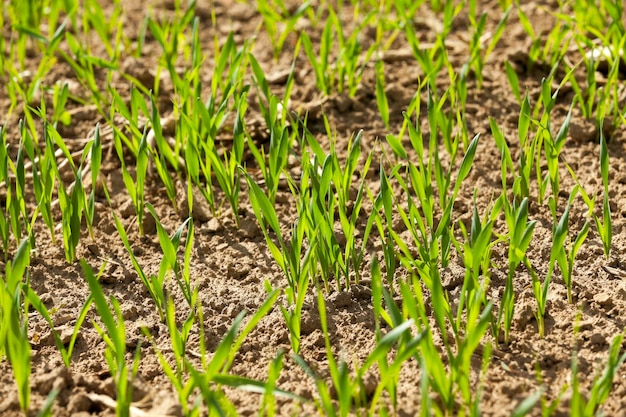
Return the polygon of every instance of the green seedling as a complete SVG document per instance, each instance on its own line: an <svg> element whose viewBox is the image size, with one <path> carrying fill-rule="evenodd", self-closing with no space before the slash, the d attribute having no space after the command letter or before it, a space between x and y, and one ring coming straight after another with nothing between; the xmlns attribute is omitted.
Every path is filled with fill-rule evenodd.
<svg viewBox="0 0 626 417"><path fill-rule="evenodd" d="M369 413L374 414L380 409L385 410L380 404L381 396L387 391L393 398L395 408L395 391L398 373L405 362L415 355L415 350L425 336L425 331L420 332L415 338L411 336L410 331L413 321L409 320L400 323L384 336L380 336L376 346L361 365L355 363L355 372L350 372L349 365L343 357L337 358L332 349L328 329L326 308L322 290L318 289L318 309L320 313L320 319L324 336L328 361L328 369L332 385L337 394L336 404L331 400L328 393L330 388L326 381L317 372L313 371L302 357L297 355L291 355L295 362L316 382L318 397L316 401L319 409L327 415L338 416L348 416L351 410L365 408L369 403ZM380 367L381 380L370 400L365 395L364 378L366 374L375 364ZM390 364L387 360L389 353L395 350L397 352L394 359Z"/></svg>
<svg viewBox="0 0 626 417"><path fill-rule="evenodd" d="M289 157L298 133L296 129L291 129L286 118L286 101L282 101L268 90L267 83L258 64L255 60L251 58L251 65L254 71L257 87L262 94L259 94L259 105L269 132L269 149L266 155L264 148L259 148L248 135L247 141L248 146L260 169L266 184L270 201L274 202L278 191L279 183L283 180Z"/></svg>
<svg viewBox="0 0 626 417"><path fill-rule="evenodd" d="M18 241L22 238L22 213L20 199L23 201L23 187L18 184L25 182L23 167L23 154L21 150L15 163L9 156L9 145L7 144L5 128L0 130L0 137L2 144L0 151L0 168L2 183L6 189L6 197L4 203L4 207L0 216L0 231L2 240L4 256L5 262L9 257L9 250L10 240L12 236Z"/></svg>
<svg viewBox="0 0 626 417"><path fill-rule="evenodd" d="M102 265L97 276L93 274L91 267L81 258L80 263L89 286L98 315L104 325L104 329L94 321L93 325L105 342L107 346L105 357L115 384L116 392L116 415L120 417L129 417L132 398L133 380L137 376L140 356L140 345L138 345L131 367L129 367L125 359L126 347L126 332L121 310L118 301L114 298L110 297L111 309L99 283L99 278L107 264Z"/></svg>
<svg viewBox="0 0 626 417"><path fill-rule="evenodd" d="M358 282L366 244L371 231L371 222L365 229L361 245L357 245L357 224L362 208L365 189L364 177L371 164L372 152L367 158L360 176L362 178L354 197L353 179L357 172L361 151L362 131L348 140L347 157L345 163L341 161L335 148L336 136L331 130L327 119L325 118L327 133L331 141L331 148L329 154L323 150L311 132L302 124L304 135L303 145L309 145L302 148L302 174L299 190L294 190L299 201L298 206L307 212L300 215L313 221L308 228L307 239L312 243L316 238L317 248L314 255L325 287L328 291L328 283L334 278L338 291L347 290L353 280Z"/></svg>
<svg viewBox="0 0 626 417"><path fill-rule="evenodd" d="M463 237L464 243L454 241L458 254L462 253L465 267L465 276L459 302L460 307L466 306L467 322L472 323L471 316L475 316L480 309L482 304L487 304L485 300L480 300L475 297L484 293L484 289L489 283L491 252L494 220L501 211L500 200L492 208L491 212L481 220L474 204L469 236L464 223L458 222ZM463 308L459 308L457 313L456 328L461 328ZM481 277L485 278L485 282L480 282Z"/></svg>
<svg viewBox="0 0 626 417"><path fill-rule="evenodd" d="M571 118L572 107L565 118L565 120L554 138L551 132L548 124L546 131L548 135L544 135L544 145L546 160L548 168L548 174L552 192L552 198L556 201L558 198L560 187L559 167L560 155L565 144Z"/></svg>
<svg viewBox="0 0 626 417"><path fill-rule="evenodd" d="M543 389L539 389L526 398L518 404L511 415L513 417L523 417L528 415L543 396L544 391Z"/></svg>
<svg viewBox="0 0 626 417"><path fill-rule="evenodd" d="M263 19L264 27L272 42L274 60L277 61L289 36L293 34L297 24L304 15L308 12L311 5L309 1L303 2L295 11L290 12L283 0L262 0L257 2L256 6Z"/></svg>
<svg viewBox="0 0 626 417"><path fill-rule="evenodd" d="M177 55L180 53L179 44L184 38L183 32L191 23L194 18L195 7L189 7L183 15L172 21L159 23L154 18L147 18L147 29L161 47L163 52L160 63L166 67L175 85L179 85L182 81L181 77L177 72L175 67ZM158 86L155 86L155 93L158 93Z"/></svg>
<svg viewBox="0 0 626 417"><path fill-rule="evenodd" d="M526 64L526 68L530 71L538 61L541 53L541 39L535 32L529 18L522 9L521 5L520 0L514 0L518 15L519 20L522 27L529 36L532 41L528 52L528 56Z"/></svg>
<svg viewBox="0 0 626 417"><path fill-rule="evenodd" d="M62 227L64 248L67 262L73 263L76 259L76 250L81 234L81 225L83 217L90 204L83 182L83 165L93 147L93 143L87 146L83 152L80 166L76 167L73 161L73 157L62 138L57 131L52 125L45 123L44 126L47 132L46 136L47 140L46 145L51 148L58 147L73 172L74 178L73 184L66 189L58 165L52 164L57 182L59 184L58 191L59 204L62 214ZM93 217L88 214L87 218L90 229ZM97 176L97 171L92 171L92 176ZM99 164L96 160L96 169ZM97 153L97 144L95 150Z"/></svg>
<svg viewBox="0 0 626 417"><path fill-rule="evenodd" d="M96 69L103 69L108 71L108 77L107 81L110 82L113 72L119 70L118 63L114 61L96 56L91 53L89 46L81 43L78 37L77 37L69 31L61 31L65 37L65 41L69 49L67 53L65 49L57 48L56 51L65 62L70 66L84 89L90 93L89 99L97 108L101 115L106 115L105 108L107 108L108 101L101 91L96 80Z"/></svg>
<svg viewBox="0 0 626 417"><path fill-rule="evenodd" d="M199 75L203 62L203 58L199 36L198 21L194 19L192 55L193 71L188 75L192 83L182 80L177 88L181 95L178 107L180 117L176 130L176 146L174 155L184 151L185 165L189 181L198 187L214 214L218 216L222 202L216 201L213 186L215 179L232 208L237 224L239 220L238 208L240 185L240 176L236 168L242 161L244 148L243 144L246 136L244 119L247 107L247 94L249 86L243 84L242 78L247 66L249 44L245 43L241 48L237 48L232 32L220 49L217 38L215 38L215 56L216 62L210 87L210 96L204 104L200 99L202 92L202 85ZM230 153L219 146L218 135L228 132L234 141ZM226 119L232 110L236 110L236 117L232 128L225 126Z"/></svg>
<svg viewBox="0 0 626 417"><path fill-rule="evenodd" d="M515 70L507 60L505 63L505 70L512 92L520 105L522 105L522 100L520 91L519 80L518 76Z"/></svg>
<svg viewBox="0 0 626 417"><path fill-rule="evenodd" d="M420 277L413 275L410 282L402 283L401 290L408 315L420 325L427 329L425 336L419 346L421 366L427 380L422 382L424 387L431 387L437 395L439 402L447 409L451 409L454 405L454 381L452 377L446 370L442 356L435 345L433 338L433 331L430 327L427 316L421 286ZM441 305L433 303L436 315L447 316L448 304ZM395 322L399 319L399 311L393 313L394 309L388 301L387 306ZM446 349L450 347L445 330L442 334L445 340L444 344ZM436 403L432 403L434 409L442 413L442 411Z"/></svg>
<svg viewBox="0 0 626 417"><path fill-rule="evenodd" d="M390 125L389 117L389 106L387 98L385 91L385 86L384 65L383 61L378 61L376 64L376 99L379 111L386 128L389 129Z"/></svg>
<svg viewBox="0 0 626 417"><path fill-rule="evenodd" d="M482 47L484 31L486 26L487 16L486 11L476 20L476 0L470 0L469 5L470 8L469 19L474 32L469 46L470 56L470 60L466 65L472 68L477 80L478 88L482 88L483 78L483 71L484 65L493 51L504 32L509 15L512 9L511 5L504 13L491 37L490 43L484 51ZM464 68L465 73L468 68Z"/></svg>
<svg viewBox="0 0 626 417"><path fill-rule="evenodd" d="M114 3L113 10L107 10L106 14L101 4L95 0L87 0L83 6L84 10L82 26L85 35L95 32L102 44L106 49L107 55L114 63L119 59L123 38L122 17L123 11L121 3ZM130 43L126 40L126 44Z"/></svg>
<svg viewBox="0 0 626 417"><path fill-rule="evenodd" d="M175 208L178 208L175 188L174 183L169 172L169 167L173 167L177 171L182 169L180 161L180 142L175 143L175 149L172 149L163 132L163 123L158 112L158 106L151 95L150 97L151 110L149 124L150 122L151 130L146 137L149 160L162 182L168 197ZM138 152L143 152L142 143L140 140L139 145ZM137 162L143 161L143 155L138 155ZM138 103L141 108L143 103ZM137 99L143 102L143 99L139 98Z"/></svg>
<svg viewBox="0 0 626 417"><path fill-rule="evenodd" d="M267 245L273 257L286 276L288 286L285 290L288 306L281 306L281 311L286 321L289 332L292 349L297 353L300 348L300 320L306 294L312 273L313 252L317 236L309 234L312 244L305 248L304 243L304 238L312 223L311 219L307 218L303 207L299 207L300 215L292 227L291 237L288 241L283 236L275 209L268 197L250 176L241 166L240 169L245 176L249 187L249 197L256 217L263 231ZM278 246L270 236L270 232L274 233L278 241ZM266 285L266 290L271 291L270 287Z"/></svg>
<svg viewBox="0 0 626 417"><path fill-rule="evenodd" d="M83 305L78 316L69 342L66 347L63 343L61 337L54 327L54 322L48 309L47 309L42 301L32 288L28 287L25 295L32 307L43 317L50 327L57 348L61 354L65 366L69 368L71 364L71 361L74 348L80 329L87 315L92 304L93 298L91 295L89 296Z"/></svg>
<svg viewBox="0 0 626 417"><path fill-rule="evenodd" d="M96 189L98 189L100 169L102 161L102 143L100 135L99 125L96 125L93 141L89 142L83 153L87 158L90 167L91 179L91 190L86 202L85 211L85 215L90 234L92 238L94 237L93 230L93 224L95 213Z"/></svg>
<svg viewBox="0 0 626 417"><path fill-rule="evenodd" d="M47 396L36 417L48 417L52 415L53 407L60 391L54 388L53 388Z"/></svg>
<svg viewBox="0 0 626 417"><path fill-rule="evenodd" d="M594 214L594 218L598 234L599 234L603 244L604 253L606 258L609 259L612 239L612 229L611 210L609 200L609 163L608 146L601 128L600 129L600 161L601 173L604 189L603 200L602 221L598 216Z"/></svg>
<svg viewBox="0 0 626 417"><path fill-rule="evenodd" d="M174 360L175 364L173 369L170 361L166 359L159 347L147 328L142 327L142 332L146 338L152 345L165 375L171 382L178 395L179 401L184 412L189 414L191 411L187 401L194 388L194 384L193 379L183 380L187 375L186 371L191 367L188 363L186 357L187 354L186 345L191 328L195 324L201 323L193 318L191 314L183 323L180 331L176 325L176 320L174 306L170 299L168 301L166 316L166 320L171 341L171 349L174 356ZM201 318L202 314L197 314Z"/></svg>
<svg viewBox="0 0 626 417"><path fill-rule="evenodd" d="M212 355L208 355L202 337L200 344L200 352L202 359L200 370L187 361L187 367L191 376L187 389L190 391L197 388L210 413L215 412L223 415L227 409L230 415L235 411L234 407L227 398L221 386L226 386L268 395L285 397L304 402L306 400L289 392L270 386L266 383L235 375L228 374L235 357L245 339L258 324L260 320L268 314L273 307L281 291L275 290L269 293L267 298L242 329L243 321L246 314L245 310L238 314ZM200 326L202 335L204 336L202 312L202 307L198 306L198 322ZM159 353L161 363L167 362ZM176 384L180 383L180 379L173 378ZM211 357L210 361L206 360Z"/></svg>
<svg viewBox="0 0 626 417"><path fill-rule="evenodd" d="M427 47L421 44L411 22L413 17L409 16L405 16L401 24L410 47L415 58L418 64L424 73L423 85L432 84L434 95L438 97L436 85L436 81L439 74L442 69L447 69L450 76L452 78L454 71L450 62L446 45L446 38L452 29L455 17L462 11L465 4L448 0L446 0L443 8L441 6L441 2L437 0L438 5L436 9L443 9L442 23L442 29L436 34L436 38L432 46Z"/></svg>
<svg viewBox="0 0 626 417"><path fill-rule="evenodd" d="M374 208L374 213L369 219L368 228L373 218L377 227L379 236L383 242L383 246L384 264L386 268L386 279L393 292L393 280L396 268L396 254L394 250L394 240L397 240L397 235L392 227L393 205L393 196L389 178L385 172L382 161L380 162L380 192L373 202ZM391 172L395 173L397 166ZM409 251L405 244L402 248L406 247L406 251ZM382 209L383 214L379 214Z"/></svg>
<svg viewBox="0 0 626 417"><path fill-rule="evenodd" d="M526 253L529 247L535 227L536 221L528 221L528 212L529 200L526 198L519 203L514 200L512 205L503 194L501 198L503 203L506 222L509 231L508 236L509 249L508 252L508 270L506 283L500 307L494 332L498 338L501 326L504 325L504 342L508 344L510 337L510 331L512 323L515 305L514 299L513 280L517 268L523 261L526 265Z"/></svg>
<svg viewBox="0 0 626 417"><path fill-rule="evenodd" d="M572 376L571 389L572 395L570 408L572 416L581 417L589 417L597 415L602 404L607 400L612 388L617 370L626 359L626 354L620 354L623 337L623 333L613 338L609 350L609 354L607 362L601 374L597 375L592 383L591 390L586 399L581 390L579 384L579 380L578 359L574 351L572 358Z"/></svg>
<svg viewBox="0 0 626 417"><path fill-rule="evenodd" d="M265 383L265 389L261 406L260 415L265 415L270 416L276 414L276 397L274 394L280 373L283 368L285 351L280 349L275 358L270 362L268 372L268 377Z"/></svg>
<svg viewBox="0 0 626 417"><path fill-rule="evenodd" d="M193 223L191 218L187 218L170 237L159 219L154 207L149 203L147 203L147 208L154 219L163 256L159 269L158 277L156 282L162 285L166 283L169 272L173 273L179 288L189 307L191 308L197 303L198 289L192 287L191 279L189 271L192 247L193 249L194 231ZM184 265L181 265L176 254L181 241L183 230L187 227L187 233L185 241L184 261Z"/></svg>
<svg viewBox="0 0 626 417"><path fill-rule="evenodd" d="M26 208L24 199L26 183L25 160L25 153L27 153L28 143L32 142L23 122L20 122L20 141L15 163L11 160L10 168L15 179L14 191L13 192L15 198L10 206L10 212L12 216L10 218L11 228L16 240L20 241L24 233L29 233L25 230L28 226Z"/></svg>
<svg viewBox="0 0 626 417"><path fill-rule="evenodd" d="M24 302L23 297L24 290L27 286L28 278L28 268L30 264L30 254L31 248L29 239L24 239L20 244L12 261L8 261L5 267L4 276L0 276L0 357L6 356L11 366L15 383L17 387L20 408L27 415L30 403L31 346L29 342L28 331L28 302Z"/></svg>
<svg viewBox="0 0 626 417"><path fill-rule="evenodd" d="M568 288L568 299L571 303L571 275L568 258L565 249L565 245L569 230L569 216L572 199L576 194L576 188L571 195L567 205L559 221L553 227L552 235L553 233L552 246L547 274L542 284L527 258L523 261L531 275L533 291L538 305L538 309L535 315L538 325L539 336L544 338L545 332L544 318L546 311L546 306L550 284L555 267L558 263L565 281ZM551 206L556 207L556 201L551 197Z"/></svg>
<svg viewBox="0 0 626 417"><path fill-rule="evenodd" d="M577 184L570 194L566 208L559 222L556 226L553 232L553 247L551 253L551 262L553 263L552 257L554 256L557 263L561 271L562 277L568 291L568 302L572 304L572 287L573 283L572 279L575 257L582 246L588 235L591 222L587 219L572 243L571 239L563 240L562 234L565 233L569 236L570 228L568 223L569 211L574 200L582 188ZM562 244L558 245L557 240Z"/></svg>
<svg viewBox="0 0 626 417"><path fill-rule="evenodd" d="M452 182L452 167L446 171L442 166L436 150L436 141L431 132L431 136L427 161L419 157L417 166L409 162L407 170L408 181L404 181L399 174L398 168L393 170L393 176L399 183L408 197L408 213L398 204L397 209L420 252L421 259L425 262L431 262L440 256L444 267L449 260L451 246L450 225L453 205L462 183L469 174L471 169L478 144L479 135L476 135L468 145L456 178L451 195L448 191ZM424 155L421 130L409 123L409 138L418 155ZM439 204L444 212L437 226L434 221L435 205L433 181L439 191ZM394 238L401 251L411 259L410 251L402 239ZM437 118L433 114L430 118L432 128L438 125ZM390 209L386 207L387 223L391 225ZM412 196L413 192L417 197L419 204L414 202ZM381 194L379 198L385 197Z"/></svg>
<svg viewBox="0 0 626 417"><path fill-rule="evenodd" d="M235 97L237 113L233 128L233 142L232 149L229 156L224 155L223 160L219 156L214 145L213 151L208 153L208 157L211 162L214 174L222 191L223 191L230 204L238 228L239 225L239 202L240 180L240 172L238 168L242 163L244 148L244 122L243 120L247 106L246 101L246 95L247 91L245 88L242 94Z"/></svg>
<svg viewBox="0 0 626 417"><path fill-rule="evenodd" d="M147 139L148 132L147 125L144 129L137 151L136 167L134 180L124 161L124 150L121 138L118 134L114 133L114 146L121 164L122 177L136 212L138 229L140 234L144 235L144 222L143 220L145 212L145 182L147 174L149 159L149 151Z"/></svg>
<svg viewBox="0 0 626 417"><path fill-rule="evenodd" d="M413 338L407 335L409 329L415 321L415 318L405 320L390 296L389 292L384 288L378 262L374 257L371 268L373 308L376 326L377 345L357 372L362 375L374 364L378 364L383 379L379 385L370 402L370 413L374 413L384 389L389 393L393 400L394 408L396 404L396 400L399 371L405 361L416 356L415 349L427 335L428 329L421 330L419 334ZM394 329L384 335L380 332L380 324L381 320L393 325ZM397 354L391 364L387 360L387 355L396 342L398 345ZM416 311L414 296L408 304L414 307L411 311ZM389 311L383 310L383 299ZM418 300L423 304L423 298Z"/></svg>
<svg viewBox="0 0 626 417"><path fill-rule="evenodd" d="M531 121L530 104L529 98L527 93L522 104L518 121L518 132L520 151L520 156L518 164L518 179L513 187L514 194L520 198L528 198L530 195L530 179L532 168L533 157L535 153L536 141L529 143L528 134Z"/></svg>
<svg viewBox="0 0 626 417"><path fill-rule="evenodd" d="M11 206L12 193L10 187L7 187L5 205L0 211L0 239L2 243L2 248L4 260L6 262L8 258L9 240L11 235L9 210ZM8 154L9 148L6 137L6 130L2 127L0 127L0 183L6 184L10 184L9 169L9 156Z"/></svg>
<svg viewBox="0 0 626 417"><path fill-rule="evenodd" d="M128 239L126 231L123 225L114 211L112 213L117 231L126 251L129 255L135 271L148 291L157 309L161 321L165 321L165 311L167 303L166 293L164 290L164 275L146 275L143 269L137 260L133 250ZM110 204L109 192L104 188L108 200Z"/></svg>
<svg viewBox="0 0 626 417"><path fill-rule="evenodd" d="M344 32L345 25L340 19L336 10L327 2L328 16L322 32L320 44L319 53L315 53L310 36L305 32L300 33L300 41L314 72L318 89L327 96L333 92L345 93L354 98L362 78L365 67L378 47L376 43L369 47L362 58L362 45L360 41L360 32L372 22L376 16L376 10L372 10L357 22L358 17L355 13L356 26L347 38Z"/></svg>

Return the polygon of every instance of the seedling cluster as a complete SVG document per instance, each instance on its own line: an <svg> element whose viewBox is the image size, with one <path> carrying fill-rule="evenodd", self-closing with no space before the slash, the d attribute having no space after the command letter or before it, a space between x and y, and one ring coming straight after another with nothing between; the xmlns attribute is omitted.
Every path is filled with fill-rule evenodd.
<svg viewBox="0 0 626 417"><path fill-rule="evenodd" d="M303 3L294 8L280 0L261 0L247 4L262 18L254 36L242 40L232 31L226 34L211 2L209 23L200 21L196 2L175 1L167 19L149 9L136 37L130 39L124 26L124 3L116 0L105 10L98 0L10 0L0 8L0 25L10 36L0 38L0 78L8 105L0 127L0 251L5 262L0 279L0 358L10 364L24 415L31 414L31 337L28 324L35 314L48 324L65 366L71 369L79 330L91 324L106 345L105 362L114 380L117 416L131 416L132 389L142 355L141 345L127 355L127 327L118 301L100 283L107 259L94 271L78 249L95 238L97 210L108 210L130 267L144 286L167 332L165 344L144 328L144 343L151 345L186 415L237 415L225 387L260 392L260 415L278 414L277 397L307 405L321 415L391 415L398 411L401 371L411 363L420 370L420 415L480 415L483 384L493 362L492 350L508 346L515 336L516 301L524 278L535 296L536 338L545 338L550 295L557 279L567 287L567 304L576 305L576 256L590 239L599 239L606 259L611 259L612 237L609 137L625 123L624 88L619 77L626 37L621 0L583 1L559 0L556 8L546 10L556 22L549 32L540 34L533 27L526 7L519 0L498 0L497 19L480 10L477 0L400 0ZM193 267L198 233L194 200L203 199L217 220L231 215L236 229L241 225L242 206L250 207L271 257L284 279L264 281L265 300L254 312L237 314L219 343L210 351L205 343L205 316ZM490 132L469 132L468 89L482 90L494 51L515 16L531 43L522 71L507 61L502 66L519 110L515 133L490 117ZM39 248L43 229L55 245L62 245L67 264L79 264L88 289L69 343L63 343L54 326L53 315L30 284L29 267ZM359 362L338 351L329 332L328 295L348 291L355 285L369 285L375 328L375 347ZM321 103L340 96L353 101L367 86L378 110L378 138L366 130L349 131L346 139L323 110L316 127L309 121L314 108L294 108L296 82L303 68L312 75ZM244 341L273 309L280 309L289 336L290 352L278 351L268 366L267 380L254 380L230 372ZM621 351L623 334L616 334L606 361L584 396L580 384L576 351L572 355L571 378L560 392L570 392L570 415L595 416L610 394L616 373L626 357ZM596 124L600 190L587 189L563 155L574 111ZM390 105L386 72L398 43L408 51L403 58L419 69L412 98L402 110ZM328 377L322 376L303 353L301 320L307 300L315 300L326 352ZM500 156L500 190L479 206L480 190L471 185L473 169L487 143L496 146ZM116 163L137 221L123 222L102 172L104 161ZM62 128L73 123L71 106L90 106L100 120L79 147L63 138ZM137 258L129 234L144 236L152 220L162 259L156 272L147 270ZM317 390L307 399L279 387L284 362L289 360L311 378ZM154 182L165 191L173 210L188 210L171 236L147 190ZM159 50L158 62L149 81L123 71L123 59L144 57L148 42ZM292 64L278 89L267 64L254 53L260 37L270 39L272 63L287 58ZM546 264L532 248L541 212L550 214L552 244ZM521 416L540 406L543 416L556 412L560 397L548 404L543 387L518 404L512 415ZM466 61L460 66L452 64L453 27L465 16L469 32ZM427 43L416 29L415 16L426 10L439 21L440 27ZM51 83L48 74L62 61L80 83L79 92L65 83ZM442 272L454 262L465 270L455 297L442 281ZM548 68L535 95L521 87L535 65ZM283 220L276 201L282 192L298 214ZM565 86L574 93L566 117L556 111ZM171 89L172 112L163 115L159 100L165 88ZM377 387L368 393L364 380L371 371L379 375ZM38 414L52 414L55 391ZM129 87L127 92L115 87L114 77L123 78ZM498 289L493 276L497 269L507 278ZM459 199L473 202L470 210L458 211ZM505 248L506 260L494 257L497 247ZM600 64L606 66L606 76L598 81ZM584 221L573 224L574 211ZM38 54L36 68L28 56Z"/></svg>

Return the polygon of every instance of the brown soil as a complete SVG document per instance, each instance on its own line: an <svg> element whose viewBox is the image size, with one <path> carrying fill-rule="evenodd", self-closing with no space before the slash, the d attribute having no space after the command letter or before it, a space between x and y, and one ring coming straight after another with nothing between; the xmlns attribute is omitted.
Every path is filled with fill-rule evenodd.
<svg viewBox="0 0 626 417"><path fill-rule="evenodd" d="M492 363L483 380L480 407L484 415L509 415L519 402L537 390L542 379L548 401L555 399L570 377L573 352L577 352L583 393L606 362L610 341L624 329L626 318L626 281L606 272L601 239L593 228L575 263L574 305L567 304L566 287L558 274L551 285L545 335L541 340L533 313L536 307L528 273L521 270L515 279L516 311L510 345L494 344ZM265 280L278 288L287 284L268 250L244 188L241 198L241 227L237 229L228 208L217 219L199 208L195 221L195 239L191 272L199 286L204 313L207 349L212 352L241 310L256 311L266 297ZM455 205L454 220L469 220L475 187L479 213L483 214L493 195L500 194L500 154L490 134L489 115L501 125L516 159L518 104L512 94L503 68L506 60L516 61L522 90L528 90L532 101L537 100L541 80L550 70L539 64L528 70L522 64L530 41L512 12L506 31L485 68L483 89L470 79L467 105L469 135L481 134L476 161ZM108 263L102 281L106 294L119 299L127 328L129 359L141 340L141 359L135 393L152 412L178 416L177 397L149 342L142 339L140 327L147 327L167 359L171 359L167 329L162 323L118 236L106 200L102 196L98 204L94 240L85 231L77 253L97 270L105 259ZM47 324L36 314L31 314L29 326L33 351L32 409L37 411L53 387L61 391L52 413L56 416L114 415L114 411L100 399L115 396L104 354L105 344L91 323L96 311L92 308L79 334L70 369L64 367ZM380 143L387 133L376 106L374 68L369 65L355 97L334 94L322 99L316 88L313 73L303 53L296 63L297 79L290 103L294 110L309 109L309 126L326 148L328 141L321 116L325 113L338 136L337 148L344 154L350 136L362 128L364 152L374 151L373 168L384 158ZM79 265L66 263L61 243L53 244L43 222L37 223L37 248L30 270L31 285L53 312L56 329L70 333L89 291ZM350 360L362 361L375 344L375 325L368 282L371 257L382 259L381 239L374 235L370 240L361 283L345 293L330 292L326 297L332 346ZM249 336L236 356L232 373L261 380L266 378L269 364L281 349L290 352L288 332L277 305ZM141 238L121 177L118 159L113 151L106 154L102 173L113 198L112 207L127 228L134 253L147 273L157 273L162 254L153 225L146 224L148 233ZM422 73L400 39L393 43L385 71L392 130L395 134ZM597 132L575 112L572 129L563 153L590 195L602 193ZM610 138L611 176L611 207L614 214L613 267L619 270L626 244L626 179L626 153L623 127L619 127ZM225 0L214 2L220 35L232 30L239 45L254 34L262 19L250 5ZM303 317L302 357L323 375L327 374L327 361L315 298L310 296ZM285 81L279 76L290 67L295 39L289 37L279 60L273 60L269 38L261 31L252 50L268 76L276 79L271 88L281 94ZM532 205L530 217L538 221L529 257L540 275L546 273L550 254L552 221L548 206ZM420 370L416 361L407 361L400 377L398 415L415 415L420 408ZM95 109L70 102L74 122L60 131L72 150L79 150L92 128L102 120ZM277 386L309 399L317 392L314 383L287 354ZM154 205L165 227L172 233L185 219L173 208L156 176L148 183L147 200ZM138 78L151 77L161 50L149 35L141 58L123 57L123 70ZM457 71L468 59L469 24L462 14L456 20L449 38L450 61ZM0 362L0 415L20 416L16 389L8 361ZM604 408L605 415L619 415L626 407L626 371L622 366ZM493 275L489 296L497 301L503 292L507 247L501 243L494 248ZM554 0L523 4L538 34L552 26L553 18L540 6L555 7ZM263 396L231 389L227 393L241 415L253 415L258 411ZM69 66L60 60L45 79L45 83L68 82L74 95L86 97ZM463 270L456 254L450 267L441 272L452 301L460 294ZM288 189L280 189L276 207L286 231L297 213ZM430 42L440 23L438 16L421 14L415 20L421 41ZM147 9L128 4L123 26L133 40ZM210 23L210 2L198 2L202 41L211 46L214 30ZM279 414L315 415L312 405L279 399ZM552 125L559 127L572 101L573 92L565 88L559 95ZM479 7L489 12L487 32L492 31L502 13L496 1L481 1ZM15 113L10 119L0 116L14 151L20 137ZM584 221L585 207L578 203L572 208L571 228L578 231ZM173 112L166 79L160 100L163 117ZM166 16L173 14L168 0L155 3L151 13ZM574 184L563 169L561 208ZM129 82L114 74L110 83L126 96ZM367 183L374 193L378 191L378 172L372 168ZM565 393L557 412L567 416L569 391ZM192 350L198 349L199 332L194 328L189 342ZM372 41L375 31L362 31L364 45ZM249 120L261 119L254 105L250 105ZM6 114L8 103L0 94L0 115ZM307 26L315 42L321 28ZM268 139L262 131L254 138L261 144ZM29 58L28 66L36 67L37 56ZM296 157L290 163L290 169L300 164ZM99 81L106 92L104 71ZM213 61L207 59L207 78ZM181 196L186 188L179 182ZM440 82L445 89L447 77Z"/></svg>

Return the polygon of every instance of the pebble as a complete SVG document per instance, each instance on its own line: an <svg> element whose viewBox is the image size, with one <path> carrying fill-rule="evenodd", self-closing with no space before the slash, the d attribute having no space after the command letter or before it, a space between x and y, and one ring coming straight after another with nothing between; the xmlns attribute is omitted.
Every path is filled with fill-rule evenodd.
<svg viewBox="0 0 626 417"><path fill-rule="evenodd" d="M79 393L71 397L67 406L67 409L70 415L75 415L81 412L85 412L89 410L93 404L90 398L83 392L79 392Z"/></svg>
<svg viewBox="0 0 626 417"><path fill-rule="evenodd" d="M609 293L603 292L605 293L601 293L597 294L593 297L593 301L599 304L600 306L605 307L609 307L609 308L613 306L613 301Z"/></svg>
<svg viewBox="0 0 626 417"><path fill-rule="evenodd" d="M65 326L61 328L56 330L61 334L59 334L62 344L66 346L70 343L72 337L74 332L74 328L71 326ZM77 338L80 334L80 328L77 333Z"/></svg>
<svg viewBox="0 0 626 417"><path fill-rule="evenodd" d="M91 243L92 244L87 244L87 249L95 256L100 256L100 250L98 245Z"/></svg>
<svg viewBox="0 0 626 417"><path fill-rule="evenodd" d="M343 292L336 292L329 296L329 302L333 304L336 307L346 307L350 305L352 301L351 294L350 292L346 292L342 291Z"/></svg>
<svg viewBox="0 0 626 417"><path fill-rule="evenodd" d="M259 227L255 221L248 219L240 219L240 223L239 228L241 234L245 237L250 239L254 238L258 236L260 231Z"/></svg>
<svg viewBox="0 0 626 417"><path fill-rule="evenodd" d="M592 120L588 119L581 118L577 118L570 123L569 131L570 135L575 141L584 142L590 142L595 140L598 136L598 131L595 124Z"/></svg>
<svg viewBox="0 0 626 417"><path fill-rule="evenodd" d="M371 299L372 293L371 288L365 285L358 284L351 286L351 292L356 299L361 300L367 300Z"/></svg>
<svg viewBox="0 0 626 417"><path fill-rule="evenodd" d="M301 335L307 335L318 329L321 329L321 323L319 315L317 312L303 311L301 317Z"/></svg>
<svg viewBox="0 0 626 417"><path fill-rule="evenodd" d="M120 206L119 211L121 216L126 219L135 214L135 208L131 200L128 200Z"/></svg>
<svg viewBox="0 0 626 417"><path fill-rule="evenodd" d="M215 217L208 221L207 228L207 230L212 233L216 233L222 230L223 226L222 225L218 219Z"/></svg>
<svg viewBox="0 0 626 417"><path fill-rule="evenodd" d="M147 234L151 235L156 233L156 222L153 216L148 213L144 214L142 225L143 223L143 230L145 234Z"/></svg>
<svg viewBox="0 0 626 417"><path fill-rule="evenodd" d="M60 366L47 373L35 377L33 383L35 390L42 395L46 395L54 389L61 391L71 382L71 378L69 370L64 366Z"/></svg>

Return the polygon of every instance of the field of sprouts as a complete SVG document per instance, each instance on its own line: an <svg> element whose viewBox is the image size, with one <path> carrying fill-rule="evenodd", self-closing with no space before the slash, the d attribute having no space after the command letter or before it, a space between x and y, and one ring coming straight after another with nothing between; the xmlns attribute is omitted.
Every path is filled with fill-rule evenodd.
<svg viewBox="0 0 626 417"><path fill-rule="evenodd" d="M379 416L613 416L626 410L626 60L626 17L621 0L312 0L304 2L285 0L158 0L145 3L120 0L5 0L0 7L0 346L0 416Z"/></svg>

